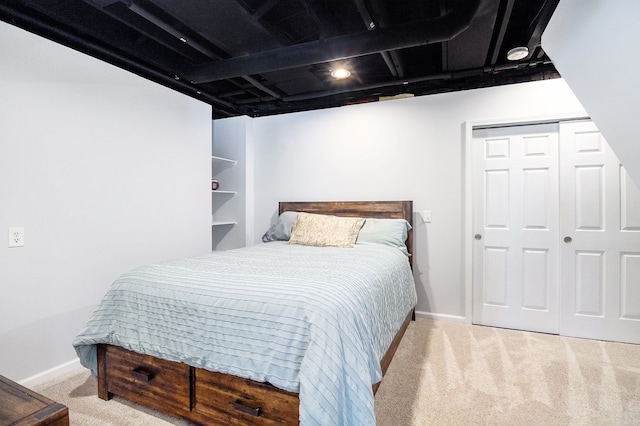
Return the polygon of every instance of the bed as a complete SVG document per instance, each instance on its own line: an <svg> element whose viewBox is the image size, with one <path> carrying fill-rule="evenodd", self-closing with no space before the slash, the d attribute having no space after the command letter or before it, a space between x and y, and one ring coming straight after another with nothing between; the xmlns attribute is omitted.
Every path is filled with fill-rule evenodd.
<svg viewBox="0 0 640 426"><path fill-rule="evenodd" d="M99 397L108 401L115 394L156 410L200 424L375 424L373 397L409 323L413 319L416 296L411 269L413 240L411 231L412 201L384 201L380 202L280 202L279 221L288 211L300 214L297 224L316 214L344 218L393 219L408 223L402 248L359 240L365 229L361 222L354 223L360 229L357 243L349 248L329 247L274 241L245 248L140 267L116 280L90 320L73 343L81 362L97 376Z"/></svg>

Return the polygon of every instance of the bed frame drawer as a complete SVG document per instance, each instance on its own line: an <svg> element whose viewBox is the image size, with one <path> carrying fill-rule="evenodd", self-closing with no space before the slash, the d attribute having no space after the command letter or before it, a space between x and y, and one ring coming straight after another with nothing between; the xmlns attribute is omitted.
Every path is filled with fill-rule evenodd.
<svg viewBox="0 0 640 426"><path fill-rule="evenodd" d="M163 412L171 412L172 409L190 411L190 399L191 367L182 363L163 360L146 355L139 354L117 346L103 346L106 365L110 371L110 375L107 381L107 391L134 401L139 402Z"/></svg>
<svg viewBox="0 0 640 426"><path fill-rule="evenodd" d="M198 369L195 373L196 377L195 386L195 403L194 410L206 415L224 419L227 424L286 425L297 425L299 421L299 400L297 394L284 391L267 384L252 381L233 376Z"/></svg>

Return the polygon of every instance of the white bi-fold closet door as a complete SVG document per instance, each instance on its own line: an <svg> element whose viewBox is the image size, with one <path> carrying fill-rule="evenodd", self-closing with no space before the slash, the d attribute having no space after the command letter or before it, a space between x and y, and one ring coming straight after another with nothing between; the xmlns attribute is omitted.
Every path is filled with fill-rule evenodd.
<svg viewBox="0 0 640 426"><path fill-rule="evenodd" d="M471 149L473 192L473 323L608 340L640 343L640 192L593 123L589 121L578 121L481 129L474 129Z"/></svg>

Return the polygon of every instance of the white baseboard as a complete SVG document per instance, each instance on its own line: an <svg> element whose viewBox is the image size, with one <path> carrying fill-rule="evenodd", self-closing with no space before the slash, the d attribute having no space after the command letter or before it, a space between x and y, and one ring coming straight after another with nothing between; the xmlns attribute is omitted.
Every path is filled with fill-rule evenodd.
<svg viewBox="0 0 640 426"><path fill-rule="evenodd" d="M72 360L57 366L45 371L24 379L18 383L30 389L46 382L60 377L75 370L82 368L78 357Z"/></svg>
<svg viewBox="0 0 640 426"><path fill-rule="evenodd" d="M442 314L423 311L415 311L416 317L429 319L436 320L440 320L444 321L466 323L470 323L470 320L467 319L467 317L447 314Z"/></svg>

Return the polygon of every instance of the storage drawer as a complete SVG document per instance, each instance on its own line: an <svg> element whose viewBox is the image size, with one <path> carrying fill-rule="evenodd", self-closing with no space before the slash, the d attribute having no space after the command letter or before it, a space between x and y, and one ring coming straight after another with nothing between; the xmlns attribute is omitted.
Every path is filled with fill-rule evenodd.
<svg viewBox="0 0 640 426"><path fill-rule="evenodd" d="M260 383L233 376L197 369L195 387L195 403L194 410L205 415L217 418L223 417L228 424L283 425L281 424L295 425L299 424L299 399L297 394L284 391L267 384Z"/></svg>
<svg viewBox="0 0 640 426"><path fill-rule="evenodd" d="M140 354L115 346L106 346L105 355L106 367L109 371L107 382L107 388L108 392L115 394L165 412L175 409L190 411L190 382L191 368L186 364L158 359L150 356Z"/></svg>

